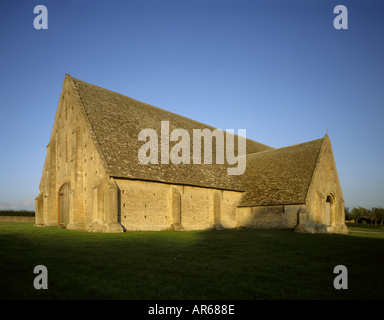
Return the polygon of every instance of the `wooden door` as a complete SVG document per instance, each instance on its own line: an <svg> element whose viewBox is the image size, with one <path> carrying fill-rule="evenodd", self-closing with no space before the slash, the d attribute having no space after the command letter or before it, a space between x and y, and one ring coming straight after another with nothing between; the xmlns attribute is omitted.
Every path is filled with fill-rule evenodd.
<svg viewBox="0 0 384 320"><path fill-rule="evenodd" d="M66 183L62 188L60 192L60 226L66 227L68 225L69 221L69 199L70 183Z"/></svg>

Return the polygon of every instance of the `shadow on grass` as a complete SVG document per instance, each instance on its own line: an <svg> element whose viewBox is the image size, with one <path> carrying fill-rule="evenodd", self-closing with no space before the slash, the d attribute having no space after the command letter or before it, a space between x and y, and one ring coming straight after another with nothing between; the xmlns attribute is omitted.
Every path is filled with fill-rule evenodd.
<svg viewBox="0 0 384 320"><path fill-rule="evenodd" d="M47 228L36 228L28 224L0 224L0 241L1 299L195 299L223 300L252 299L383 299L384 270L383 239L349 235L299 234L289 230L266 230L244 229L225 230L134 232L118 234L103 234L82 232L51 227ZM34 275L33 270L36 265L45 265L48 270L48 290L36 290L33 286ZM348 270L348 290L336 290L333 286L335 275L332 270L338 265L345 265Z"/></svg>

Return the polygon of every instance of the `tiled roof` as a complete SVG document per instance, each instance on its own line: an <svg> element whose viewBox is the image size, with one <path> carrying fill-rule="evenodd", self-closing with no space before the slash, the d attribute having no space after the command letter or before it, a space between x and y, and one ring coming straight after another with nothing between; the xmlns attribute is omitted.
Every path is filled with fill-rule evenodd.
<svg viewBox="0 0 384 320"><path fill-rule="evenodd" d="M212 140L212 164L193 164L193 156L192 145L193 129L208 129L212 132L215 128L122 95L73 78L67 75L66 80L71 81L77 97L89 125L92 136L105 165L110 171L110 175L114 177L146 180L230 190L246 191L238 206L253 206L304 203L324 138L317 140L278 149L247 139L247 162L245 174L239 176L227 174L228 164L215 164L215 139ZM191 139L191 164L160 164L160 145L161 121L169 121L169 132L181 128L187 130ZM139 162L138 152L144 142L138 140L140 131L146 128L154 129L158 133L159 143L159 164L152 164L144 165ZM169 142L169 150L178 142ZM237 142L234 149L237 155Z"/></svg>
<svg viewBox="0 0 384 320"><path fill-rule="evenodd" d="M227 170L228 164L215 164L215 139L212 139L213 160L211 165L207 164L193 164L192 157L193 157L192 146L193 129L208 129L212 132L215 128L147 104L122 95L73 78L67 75L66 80L71 81L80 105L84 108L85 117L89 120L91 133L102 158L109 170L111 176L117 177L158 181L223 189L244 191L243 181L240 176L228 175ZM160 164L160 145L161 121L169 121L169 132L181 128L188 131L191 139L191 164L182 164L176 165L171 162L167 164ZM140 131L146 128L154 129L158 133L159 143L159 164L141 164L138 159L138 152L144 142L138 140ZM268 150L273 150L273 148L257 142L246 139L247 155ZM177 143L170 141L169 150ZM237 154L237 135L236 137L235 154Z"/></svg>
<svg viewBox="0 0 384 320"><path fill-rule="evenodd" d="M324 138L296 145L253 154L247 156L247 171L242 175L243 183L246 192L240 201L239 206L252 206L294 204L304 203L308 190L324 139Z"/></svg>

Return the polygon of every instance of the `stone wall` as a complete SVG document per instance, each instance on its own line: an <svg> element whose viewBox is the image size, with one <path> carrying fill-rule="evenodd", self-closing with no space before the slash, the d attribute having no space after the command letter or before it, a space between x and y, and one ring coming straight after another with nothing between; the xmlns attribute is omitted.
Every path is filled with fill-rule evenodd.
<svg viewBox="0 0 384 320"><path fill-rule="evenodd" d="M35 223L35 217L31 217L17 216L0 216L0 222L20 222L31 223Z"/></svg>
<svg viewBox="0 0 384 320"><path fill-rule="evenodd" d="M100 184L100 180L109 180L108 172L92 136L92 132L81 104L70 81L66 80L63 84L63 89L59 101L55 120L47 150L47 154L40 185L40 193L35 201L36 225L53 226L59 225L60 219L59 193L64 184L71 183L70 197L70 222L67 228L71 229L84 230L99 220L94 213L104 209L102 202L104 195L100 195L98 203L100 210L95 210L93 204L94 188L104 189Z"/></svg>
<svg viewBox="0 0 384 320"><path fill-rule="evenodd" d="M119 200L120 204L119 221L126 230L163 230L175 227L179 229L190 230L195 230L211 228L219 224L226 228L233 228L237 226L236 217L236 204L241 196L240 192L229 191L189 186L175 185L162 183L143 181L116 179L119 191Z"/></svg>
<svg viewBox="0 0 384 320"><path fill-rule="evenodd" d="M298 223L299 219L299 212L305 207L304 203L303 205L285 205L269 206L247 207L237 207L237 222L238 226L243 227L249 228L270 229L292 229L296 227Z"/></svg>
<svg viewBox="0 0 384 320"><path fill-rule="evenodd" d="M345 224L345 217L343 196L339 180L335 161L329 137L325 136L324 142L312 180L306 200L307 206L307 217L303 219L303 223L307 225L306 229L301 227L299 231L309 230L306 232L311 232L311 229L315 228L318 232L337 233L347 233L347 228ZM326 209L326 201L330 202L330 225L327 224Z"/></svg>

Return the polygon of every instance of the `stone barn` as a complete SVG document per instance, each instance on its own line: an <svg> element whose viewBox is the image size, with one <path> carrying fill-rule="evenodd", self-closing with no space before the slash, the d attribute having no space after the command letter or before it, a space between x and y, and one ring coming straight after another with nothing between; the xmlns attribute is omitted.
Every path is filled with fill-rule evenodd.
<svg viewBox="0 0 384 320"><path fill-rule="evenodd" d="M170 151L181 140L169 138L174 129L181 129L192 137L195 132L217 132L212 127L79 80L66 75L64 81L47 152L40 184L40 192L35 201L36 213L35 226L61 226L71 229L95 232L117 232L141 230L190 230L216 228L289 228L299 232L346 233L344 214L344 202L329 135L317 140L277 149L246 138L245 170L242 174L230 175L228 170L234 163L216 161L223 145L215 135L200 135L198 148L190 146L187 153L191 160L176 164L172 162L164 163L159 160L167 158L160 143L167 144ZM160 147L149 150L152 161L144 164L139 159L139 151L148 140L138 138L144 128L159 133L157 142ZM212 161L206 165L204 145L212 145ZM239 137L234 134L234 154L240 156ZM204 155L200 163L192 161L193 155L192 148L194 153ZM168 126L165 137L161 134L165 122Z"/></svg>

